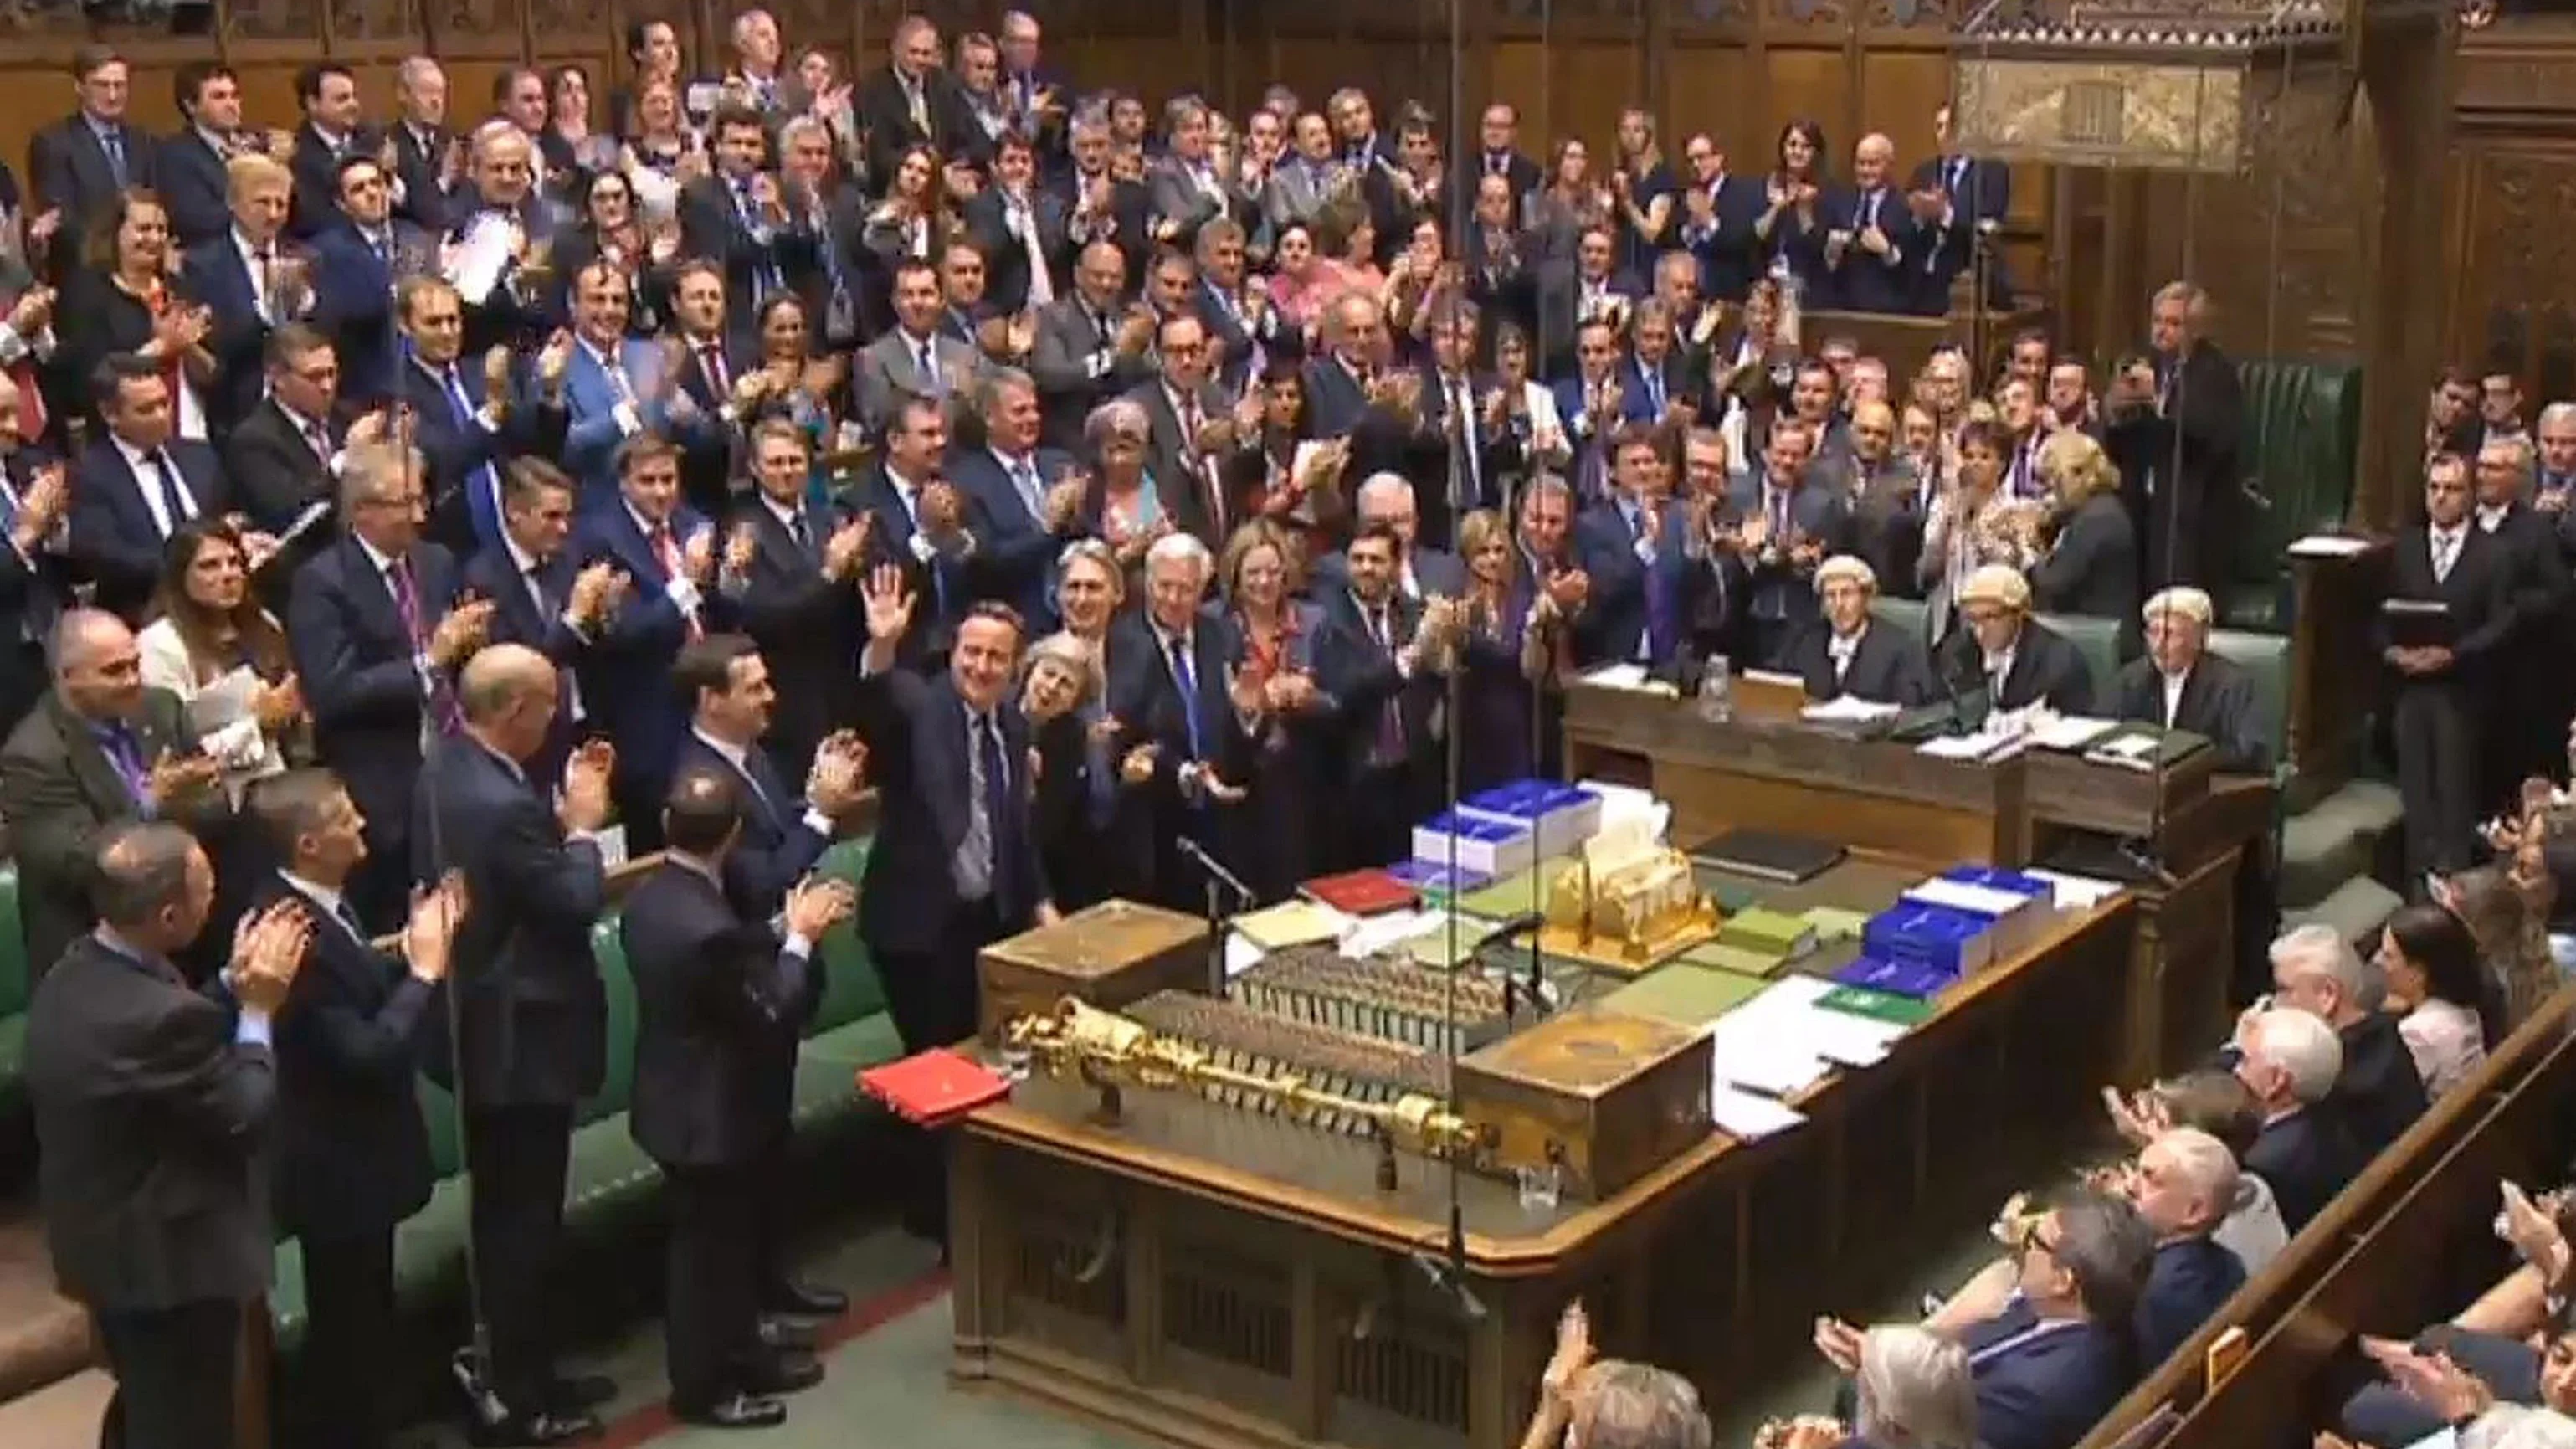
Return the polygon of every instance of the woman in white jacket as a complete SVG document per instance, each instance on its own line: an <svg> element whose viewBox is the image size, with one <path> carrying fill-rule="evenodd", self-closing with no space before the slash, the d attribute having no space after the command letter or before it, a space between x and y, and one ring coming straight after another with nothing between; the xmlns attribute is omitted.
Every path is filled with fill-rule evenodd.
<svg viewBox="0 0 2576 1449"><path fill-rule="evenodd" d="M167 547L152 621L137 638L144 684L176 694L201 733L203 747L222 767L225 784L237 803L250 781L285 770L289 747L297 743L305 713L280 626L250 594L250 555L242 535L226 522L209 520L190 523L173 535Z"/></svg>

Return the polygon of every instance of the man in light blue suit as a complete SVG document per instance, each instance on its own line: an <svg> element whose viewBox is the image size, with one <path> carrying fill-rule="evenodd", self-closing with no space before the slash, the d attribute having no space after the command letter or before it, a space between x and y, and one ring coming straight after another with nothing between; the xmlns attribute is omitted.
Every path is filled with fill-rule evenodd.
<svg viewBox="0 0 2576 1449"><path fill-rule="evenodd" d="M614 461L621 442L646 431L678 442L721 423L701 410L684 389L665 349L652 342L626 336L630 286L623 272L600 262L580 270L573 282L575 342L566 379L568 422L562 465L580 484L578 510L586 517L611 507L620 494Z"/></svg>

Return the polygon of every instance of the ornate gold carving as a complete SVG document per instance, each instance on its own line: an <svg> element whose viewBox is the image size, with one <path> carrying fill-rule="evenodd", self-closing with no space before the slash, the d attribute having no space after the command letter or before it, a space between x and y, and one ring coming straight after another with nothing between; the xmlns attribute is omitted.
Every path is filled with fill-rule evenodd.
<svg viewBox="0 0 2576 1449"><path fill-rule="evenodd" d="M1960 56L1956 116L1967 149L2011 159L2089 166L2118 166L2234 173L2240 165L2245 77L2238 72L2196 67Z"/></svg>

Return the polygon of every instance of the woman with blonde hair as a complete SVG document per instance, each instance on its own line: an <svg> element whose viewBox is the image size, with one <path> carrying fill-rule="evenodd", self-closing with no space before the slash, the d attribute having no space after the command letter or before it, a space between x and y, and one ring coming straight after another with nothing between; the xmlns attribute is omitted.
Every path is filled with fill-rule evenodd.
<svg viewBox="0 0 2576 1449"><path fill-rule="evenodd" d="M1230 665L1237 685L1260 691L1261 709L1252 731L1253 759L1248 803L1228 814L1224 823L1235 836L1230 856L1262 902L1284 899L1316 871L1311 828L1315 800L1321 797L1332 715L1315 679L1314 644L1325 626L1321 607L1296 597L1302 582L1295 546L1285 529L1265 518L1235 528L1219 557L1216 578L1232 628Z"/></svg>
<svg viewBox="0 0 2576 1449"><path fill-rule="evenodd" d="M2142 644L2139 604L2137 540L2130 516L2120 496L2120 473L2098 441L2081 431L2061 430L2049 437L2039 450L2037 472L2049 491L2039 537L2048 540L2047 551L2029 571L2037 607L2044 612L2114 619L2120 623L2120 657L2134 658Z"/></svg>
<svg viewBox="0 0 2576 1449"><path fill-rule="evenodd" d="M1021 708L1031 724L1035 757L1033 820L1037 846L1055 899L1066 910L1078 909L1126 891L1121 873L1138 852L1122 842L1134 816L1113 750L1114 724L1105 711L1105 673L1100 649L1094 641L1065 630L1031 644L1021 664Z"/></svg>
<svg viewBox="0 0 2576 1449"><path fill-rule="evenodd" d="M2492 863L2431 881L2433 899L2459 916L2477 942L2479 953L2503 996L2502 1019L2493 1026L2498 1037L2508 1034L2531 1015L2560 984L2547 939L2547 878L2544 871L2536 883L2527 877L2518 852L2513 867Z"/></svg>
<svg viewBox="0 0 2576 1449"><path fill-rule="evenodd" d="M1463 794L1531 776L1537 768L1534 732L1538 698L1570 663L1570 636L1553 600L1530 579L1506 517L1498 511L1478 508L1458 520L1458 553L1467 573L1461 648L1460 785Z"/></svg>

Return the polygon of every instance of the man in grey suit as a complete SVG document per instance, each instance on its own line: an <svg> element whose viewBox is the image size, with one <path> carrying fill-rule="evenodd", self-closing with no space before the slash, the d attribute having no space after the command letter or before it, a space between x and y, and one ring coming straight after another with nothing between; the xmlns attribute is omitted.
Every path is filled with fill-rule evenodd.
<svg viewBox="0 0 2576 1449"><path fill-rule="evenodd" d="M943 399L973 392L981 376L982 357L975 348L939 333L938 326L948 304L936 269L926 261L910 260L897 267L892 284L897 326L857 353L859 407L863 423L872 433L884 430L903 398L917 396Z"/></svg>
<svg viewBox="0 0 2576 1449"><path fill-rule="evenodd" d="M1224 494L1219 470L1205 451L1212 425L1231 425L1233 402L1212 380L1208 329L1194 313L1176 313L1166 317L1158 328L1159 377L1132 390L1127 396L1144 410L1151 424L1147 466L1159 495L1174 505L1174 523L1218 553L1238 518Z"/></svg>
<svg viewBox="0 0 2576 1449"><path fill-rule="evenodd" d="M1262 195L1263 210L1275 234L1291 225L1308 223L1341 186L1342 173L1335 163L1330 125L1322 115L1310 112L1297 117L1292 127L1292 151L1275 166Z"/></svg>
<svg viewBox="0 0 2576 1449"><path fill-rule="evenodd" d="M1093 242L1079 253L1072 293L1039 312L1029 367L1045 410L1045 443L1071 451L1078 448L1085 420L1095 406L1150 380L1154 369L1147 353L1155 341L1152 317L1140 309L1131 311L1125 303L1126 263L1123 252L1108 242Z"/></svg>
<svg viewBox="0 0 2576 1449"><path fill-rule="evenodd" d="M1782 658L1789 641L1821 617L1812 577L1824 559L1850 550L1854 524L1844 495L1816 481L1811 471L1815 430L1795 419L1781 419L1773 424L1758 470L1738 477L1728 499L1740 525L1713 544L1740 557L1751 577L1750 611L1756 658L1768 661Z"/></svg>

